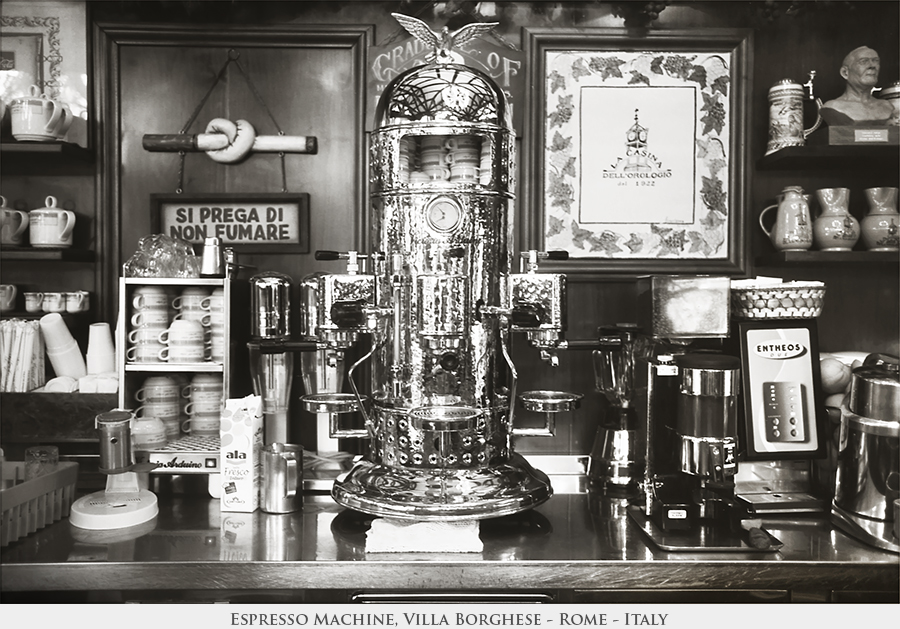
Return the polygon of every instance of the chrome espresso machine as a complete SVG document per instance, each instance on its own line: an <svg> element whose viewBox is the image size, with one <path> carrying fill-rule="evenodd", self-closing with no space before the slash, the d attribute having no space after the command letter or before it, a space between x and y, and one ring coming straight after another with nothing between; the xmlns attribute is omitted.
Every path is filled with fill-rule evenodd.
<svg viewBox="0 0 900 629"><path fill-rule="evenodd" d="M369 438L368 452L333 486L332 497L345 507L380 516L416 520L472 520L516 513L546 501L553 494L549 478L513 451L512 436L553 435L555 413L574 409L582 396L553 390L517 393L517 377L510 350L510 332L520 332L553 365L566 329L566 277L537 271L540 260L563 253L523 252L518 271L513 270L512 240L515 179L515 140L505 93L486 75L457 61L435 33L417 33L436 49L432 61L397 76L381 94L371 141L371 252L317 252L317 259L347 260L346 274L315 273L301 280L301 332L332 352L356 347L363 356L345 371L351 392L309 392L302 399L307 411L330 416L331 436ZM516 402L526 410L544 413L544 428L514 427ZM364 428L344 428L343 415L361 413ZM364 365L370 384L363 393L356 381Z"/></svg>

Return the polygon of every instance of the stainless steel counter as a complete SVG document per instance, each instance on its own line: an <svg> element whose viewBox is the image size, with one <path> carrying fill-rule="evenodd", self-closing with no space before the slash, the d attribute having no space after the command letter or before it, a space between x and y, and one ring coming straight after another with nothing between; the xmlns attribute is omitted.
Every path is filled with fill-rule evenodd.
<svg viewBox="0 0 900 629"><path fill-rule="evenodd" d="M898 556L866 546L833 529L822 514L765 519L762 526L784 544L778 552L666 553L656 549L627 515L624 503L584 493L558 494L535 510L481 523L482 553L436 554L432 553L366 554L365 533L371 518L339 507L325 494L306 494L303 512L288 515L220 513L218 500L191 496L160 496L160 513L151 530L139 531L130 539L101 534L91 539L76 534L65 519L8 546L0 554L2 592L7 600L15 592L48 592L36 600L49 600L66 592L116 592L120 600L163 598L211 600L266 600L347 601L362 593L432 593L534 595L565 602L786 600L839 601L868 600L897 602L900 579Z"/></svg>

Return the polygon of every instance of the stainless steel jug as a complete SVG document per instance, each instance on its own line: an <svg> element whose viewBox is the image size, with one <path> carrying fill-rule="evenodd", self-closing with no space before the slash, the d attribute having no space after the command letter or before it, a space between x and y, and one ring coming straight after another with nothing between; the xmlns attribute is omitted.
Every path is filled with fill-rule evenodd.
<svg viewBox="0 0 900 629"><path fill-rule="evenodd" d="M900 552L900 542L893 533L893 502L900 497L900 381L897 357L874 353L866 359L863 366L854 370L852 376L850 402L842 410L835 495L832 511L832 519L836 526L864 542L895 552Z"/></svg>

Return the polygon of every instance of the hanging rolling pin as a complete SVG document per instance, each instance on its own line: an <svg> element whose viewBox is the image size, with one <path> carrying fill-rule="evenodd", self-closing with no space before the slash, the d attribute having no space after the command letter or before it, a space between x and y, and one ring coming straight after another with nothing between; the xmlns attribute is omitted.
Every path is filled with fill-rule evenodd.
<svg viewBox="0 0 900 629"><path fill-rule="evenodd" d="M257 135L253 126L246 120L233 121L220 118L211 120L203 134L144 134L142 144L144 149L153 152L206 152L209 157L215 161L223 163L235 163L244 159L253 152L297 153L316 154L318 148L316 136Z"/></svg>

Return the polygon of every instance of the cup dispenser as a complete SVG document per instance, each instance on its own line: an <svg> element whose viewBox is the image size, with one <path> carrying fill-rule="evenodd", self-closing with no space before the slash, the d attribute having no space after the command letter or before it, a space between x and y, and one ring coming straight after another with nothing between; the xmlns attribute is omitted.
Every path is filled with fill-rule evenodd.
<svg viewBox="0 0 900 629"><path fill-rule="evenodd" d="M329 415L332 436L368 438L368 452L333 485L332 494L338 504L370 514L410 520L464 520L502 516L527 509L546 501L553 492L549 479L514 451L512 438L517 435L552 435L555 414L576 408L581 396L558 391L517 391L517 376L510 350L511 332L522 333L548 363L556 364L556 350L564 345L566 290L565 275L539 272L539 262L565 253L523 252L519 273L512 272L511 238L515 163L515 141L505 94L487 75L466 66L437 60L399 75L387 87L378 104L370 148L372 192L370 202L371 252L318 252L317 259L346 260L346 273L315 273L301 280L302 334L316 339L319 348L332 353L316 363L336 370L341 363L338 354L358 345L363 356L345 370L351 392L321 391L303 396L305 410ZM462 146L455 155L479 160L478 178L462 176L463 171L439 167L443 154ZM515 428L516 402L524 409L545 414L544 428ZM343 428L344 418L350 413L362 415L364 428ZM367 363L368 387L357 385L362 365ZM423 177L425 158L434 177Z"/></svg>

